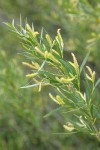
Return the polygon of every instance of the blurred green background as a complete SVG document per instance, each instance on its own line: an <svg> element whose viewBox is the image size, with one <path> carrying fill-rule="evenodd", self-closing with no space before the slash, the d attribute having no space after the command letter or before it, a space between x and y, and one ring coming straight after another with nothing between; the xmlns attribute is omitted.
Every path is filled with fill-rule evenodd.
<svg viewBox="0 0 100 150"><path fill-rule="evenodd" d="M56 149L61 150L100 150L100 143L93 138L87 135L79 134L70 135L56 134L52 133L59 133L64 132L62 125L65 123L63 118L60 114L56 113L48 118L43 118L43 116L57 106L49 99L48 95L50 88L44 88L41 93L38 93L37 89L32 88L26 89L20 89L21 86L28 84L28 82L25 76L27 69L23 67L21 63L24 59L21 53L23 49L20 44L19 40L8 29L2 22L11 22L14 18L16 24L20 24L19 23L20 14L22 18L23 26L25 25L26 17L30 25L33 23L36 30L41 31L42 27L53 37L54 37L58 28L61 28L62 37L63 37L65 46L64 51L65 58L70 59L70 52L74 52L77 57L80 64L88 51L92 51L88 60L88 64L95 70L97 74L97 79L100 75L100 11L100 1L98 0L93 1L93 0L45 0L0 0L0 150L45 150L43 149L54 150ZM96 100L100 101L100 94L99 92L100 88L98 88Z"/></svg>

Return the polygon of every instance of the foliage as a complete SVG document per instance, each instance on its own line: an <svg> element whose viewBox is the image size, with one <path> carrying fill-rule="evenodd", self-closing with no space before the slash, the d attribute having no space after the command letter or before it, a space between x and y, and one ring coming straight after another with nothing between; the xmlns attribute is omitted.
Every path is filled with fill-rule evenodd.
<svg viewBox="0 0 100 150"><path fill-rule="evenodd" d="M54 150L52 149L66 150L64 149L73 150L81 150L85 149L88 150L90 149L95 150L95 149L99 150L100 146L93 136L87 136L78 132L72 136L66 134L62 135L58 134L51 136L51 132L63 132L63 127L59 128L57 127L66 123L69 119L74 120L73 111L66 114L66 107L65 110L59 108L54 110L55 111L50 112L50 111L58 106L52 101L48 101L48 93L47 86L42 89L41 93L37 93L37 87L26 89L19 89L19 87L24 85L28 82L26 78L24 78L24 84L23 81L23 77L25 73L29 72L26 66L24 70L21 67L19 57L15 55L21 52L21 47L18 43L18 39L6 28L2 22L10 22L11 18L16 18L16 24L19 24L19 19L20 13L24 21L27 17L29 24L34 21L35 30L40 31L43 26L50 34L53 38L55 35L55 31L59 28L61 28L63 38L64 42L64 59L70 59L70 52L74 52L77 57L79 65L88 51L92 51L88 59L88 64L92 69L96 71L96 79L100 74L100 49L99 51L100 44L99 40L100 22L100 1L98 0L58 0L43 0L45 1L37 0L11 0L3 1L5 0L0 0L0 65L0 127L0 150L7 150L16 149L20 150L24 149L39 149L37 150L45 149ZM95 90L93 102L94 104L99 106L100 100L100 87L96 90ZM81 85L81 90L84 94L83 78L83 74L81 73L82 84ZM100 126L99 119L97 119L96 124L97 128ZM48 92L50 92L55 96L54 88ZM59 116L59 112L64 116L64 120ZM29 78L31 84L34 80ZM12 120L14 120L15 124L11 124ZM41 118L44 114L45 118ZM100 115L94 110L96 114ZM48 115L45 114L49 111ZM27 60L29 64L31 62ZM48 70L51 70L50 66ZM51 116L48 119L47 116ZM45 134L43 133L45 128ZM46 123L46 118L48 120ZM22 61L26 61L26 59ZM40 94L42 95L40 98Z"/></svg>
<svg viewBox="0 0 100 150"><path fill-rule="evenodd" d="M54 94L49 93L50 98L54 101L59 105L59 109L56 111L61 110L61 114L64 110L68 119L67 123L66 123L62 126L69 132L75 133L76 132L85 132L92 135L97 137L98 140L100 140L100 130L98 126L100 117L99 107L99 103L94 102L95 96L94 98L95 90L100 81L100 79L99 78L96 82L95 79L95 72L94 70L93 72L89 66L84 67L86 63L89 54L88 53L80 67L75 56L72 52L71 54L73 59L73 62L68 60L64 60L63 57L63 40L60 33L60 29L57 30L57 34L54 40L50 37L51 36L45 32L47 31L42 30L40 35L38 35L39 33L35 31L33 25L32 28L27 24L26 24L24 29L21 25L21 24L16 28L13 20L12 24L6 23L15 34L21 39L22 39L22 44L25 49L24 53L25 57L29 60L29 64L28 62L23 62L23 64L31 68L32 69L31 73L26 75L28 78L32 78L34 82L34 84L22 87L22 88L26 88L38 86L39 87L39 91L41 91L41 86L45 86L49 85L53 87L54 88L56 92L56 96L52 95ZM72 117L69 116L72 115Z"/></svg>

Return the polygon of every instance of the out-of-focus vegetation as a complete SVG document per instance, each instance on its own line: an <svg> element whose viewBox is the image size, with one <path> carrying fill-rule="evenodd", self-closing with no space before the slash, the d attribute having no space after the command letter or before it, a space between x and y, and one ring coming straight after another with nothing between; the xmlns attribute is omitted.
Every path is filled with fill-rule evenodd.
<svg viewBox="0 0 100 150"><path fill-rule="evenodd" d="M92 1L92 0L67 0L50 0L52 1L46 0L43 1L39 0L11 0L3 1L5 0L0 0L0 132L0 150L22 150L35 149L40 150L47 149L52 150L58 148L64 150L84 149L88 150L91 149L95 150L100 148L100 146L98 142L88 136L84 135L74 135L71 137L60 135L52 135L51 132L64 132L61 126L62 121L60 115L56 114L52 117L47 120L43 119L43 115L44 115L51 110L54 104L49 102L46 93L49 91L43 92L41 96L36 90L31 89L23 90L19 87L28 83L24 77L23 79L24 74L21 67L21 59L20 55L16 56L17 53L20 53L22 48L18 45L17 38L6 28L2 22L10 22L14 18L18 24L19 23L20 13L23 21L27 19L30 25L33 21L35 29L41 30L42 26L50 33L52 37L55 35L56 29L61 28L65 46L65 59L66 57L66 51L74 51L77 56L79 61L82 62L82 60L88 51L91 50L91 54L89 58L89 63L96 72L98 77L100 74L100 66L99 68L100 60L99 61L100 53L99 49L100 43L99 31L100 27L100 4L99 0ZM96 96L97 95L98 102L99 100L100 94L98 89Z"/></svg>

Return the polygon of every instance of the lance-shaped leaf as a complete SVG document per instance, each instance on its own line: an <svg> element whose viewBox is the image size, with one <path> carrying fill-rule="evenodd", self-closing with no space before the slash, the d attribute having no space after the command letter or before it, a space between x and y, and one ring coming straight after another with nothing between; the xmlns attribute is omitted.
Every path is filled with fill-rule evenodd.
<svg viewBox="0 0 100 150"><path fill-rule="evenodd" d="M29 32L32 36L34 38L40 33L36 32L33 32L33 31L29 24L26 24L26 28L28 32L29 30Z"/></svg>
<svg viewBox="0 0 100 150"><path fill-rule="evenodd" d="M51 48L53 44L52 41L51 37L47 34L45 36L47 40L47 41L49 44Z"/></svg>
<svg viewBox="0 0 100 150"><path fill-rule="evenodd" d="M49 94L50 98L58 104L60 105L64 105L65 104L61 97L58 95L55 97L50 93Z"/></svg>
<svg viewBox="0 0 100 150"><path fill-rule="evenodd" d="M79 66L76 58L74 54L72 53L71 53L73 58L74 66L77 73L78 75L79 71Z"/></svg>
<svg viewBox="0 0 100 150"><path fill-rule="evenodd" d="M62 59L63 57L63 47L64 43L63 45L63 40L60 33L60 29L57 30L57 35L54 40L53 43L53 48L58 52L61 57Z"/></svg>
<svg viewBox="0 0 100 150"><path fill-rule="evenodd" d="M90 51L89 51L83 61L80 67L80 74L82 72L83 68L85 65L90 54Z"/></svg>
<svg viewBox="0 0 100 150"><path fill-rule="evenodd" d="M87 78L94 83L95 79L95 71L92 72L91 68L88 66L85 67L87 68L90 75L90 77L87 73L86 76Z"/></svg>
<svg viewBox="0 0 100 150"><path fill-rule="evenodd" d="M71 132L72 131L75 129L73 124L69 122L68 122L64 125L63 126L66 130Z"/></svg>

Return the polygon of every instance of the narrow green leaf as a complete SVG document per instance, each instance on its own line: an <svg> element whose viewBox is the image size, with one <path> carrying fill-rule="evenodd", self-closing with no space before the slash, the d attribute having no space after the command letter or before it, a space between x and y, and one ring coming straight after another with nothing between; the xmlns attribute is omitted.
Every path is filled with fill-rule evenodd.
<svg viewBox="0 0 100 150"><path fill-rule="evenodd" d="M40 44L41 44L43 37L43 33L44 31L42 27L40 37Z"/></svg>
<svg viewBox="0 0 100 150"><path fill-rule="evenodd" d="M36 83L38 84L29 85L21 87L19 88L28 88L35 87L40 85L40 83Z"/></svg>
<svg viewBox="0 0 100 150"><path fill-rule="evenodd" d="M89 51L83 61L80 67L80 75L82 71L84 66L85 66L86 63L90 54L90 51Z"/></svg>
<svg viewBox="0 0 100 150"><path fill-rule="evenodd" d="M14 26L14 18L12 21L12 25Z"/></svg>
<svg viewBox="0 0 100 150"><path fill-rule="evenodd" d="M94 88L95 89L98 85L99 83L100 85L100 77L96 82Z"/></svg>
<svg viewBox="0 0 100 150"><path fill-rule="evenodd" d="M96 106L95 104L94 106L94 116L98 119L99 118L100 120L100 105Z"/></svg>
<svg viewBox="0 0 100 150"><path fill-rule="evenodd" d="M17 34L17 31L15 27L11 24L7 22L2 22L12 30L10 31L14 31L12 32L16 31Z"/></svg>
<svg viewBox="0 0 100 150"><path fill-rule="evenodd" d="M90 109L90 111L93 118L93 110L94 108L92 103Z"/></svg>
<svg viewBox="0 0 100 150"><path fill-rule="evenodd" d="M50 112L45 115L44 118L48 117L55 113L56 112L57 112L63 108L61 107L59 107Z"/></svg>

